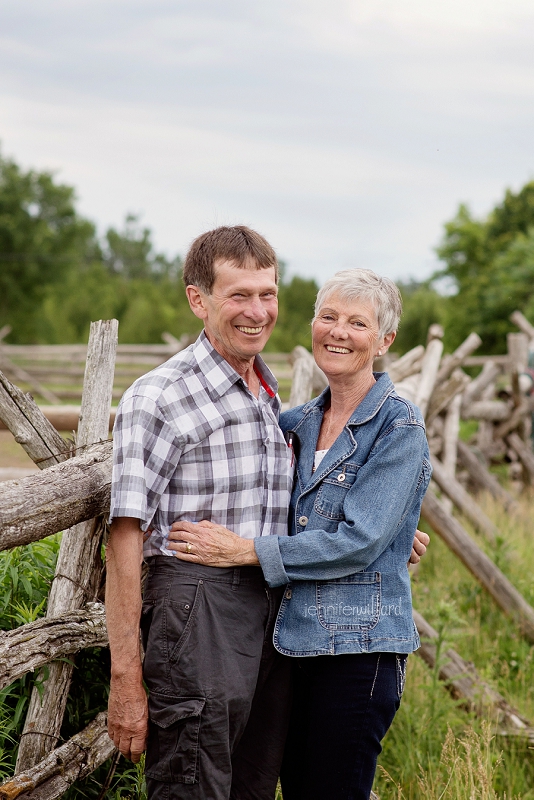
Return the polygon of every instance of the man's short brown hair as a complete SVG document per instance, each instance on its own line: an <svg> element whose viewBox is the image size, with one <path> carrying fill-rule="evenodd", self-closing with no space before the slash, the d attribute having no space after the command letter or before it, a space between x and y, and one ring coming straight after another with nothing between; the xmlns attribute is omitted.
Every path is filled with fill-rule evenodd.
<svg viewBox="0 0 534 800"><path fill-rule="evenodd" d="M193 242L186 256L183 271L183 279L186 286L193 285L197 287L207 294L211 294L215 278L214 264L217 260L232 261L238 268L247 268L266 269L274 267L277 283L278 281L278 264L275 252L263 236L246 226L223 226L207 232L197 237Z"/></svg>

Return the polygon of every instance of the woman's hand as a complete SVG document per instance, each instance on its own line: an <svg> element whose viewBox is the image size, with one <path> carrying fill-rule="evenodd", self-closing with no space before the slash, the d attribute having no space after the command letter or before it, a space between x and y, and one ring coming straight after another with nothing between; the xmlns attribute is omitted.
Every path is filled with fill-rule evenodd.
<svg viewBox="0 0 534 800"><path fill-rule="evenodd" d="M242 538L223 526L215 524L206 520L196 523L184 521L177 521L171 526L167 548L174 551L175 556L184 561L215 567L230 567L248 565L259 565L252 540Z"/></svg>
<svg viewBox="0 0 534 800"><path fill-rule="evenodd" d="M428 534L417 529L414 537L411 555L408 564L417 564L425 553L430 540Z"/></svg>

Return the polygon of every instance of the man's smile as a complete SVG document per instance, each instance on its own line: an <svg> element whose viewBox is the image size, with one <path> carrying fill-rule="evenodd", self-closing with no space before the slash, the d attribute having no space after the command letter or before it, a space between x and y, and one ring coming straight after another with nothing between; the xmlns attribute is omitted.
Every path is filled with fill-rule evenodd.
<svg viewBox="0 0 534 800"><path fill-rule="evenodd" d="M251 335L255 335L259 334L263 331L264 327L265 326L257 327L251 327L241 326L237 325L236 328L241 332Z"/></svg>

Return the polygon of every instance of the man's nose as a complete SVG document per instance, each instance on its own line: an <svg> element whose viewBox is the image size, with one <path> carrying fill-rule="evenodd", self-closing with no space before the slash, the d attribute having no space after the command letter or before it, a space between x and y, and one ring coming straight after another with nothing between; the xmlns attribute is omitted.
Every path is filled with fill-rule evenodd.
<svg viewBox="0 0 534 800"><path fill-rule="evenodd" d="M257 298L251 298L244 313L248 317L257 321L264 321L267 315L267 313L259 297Z"/></svg>

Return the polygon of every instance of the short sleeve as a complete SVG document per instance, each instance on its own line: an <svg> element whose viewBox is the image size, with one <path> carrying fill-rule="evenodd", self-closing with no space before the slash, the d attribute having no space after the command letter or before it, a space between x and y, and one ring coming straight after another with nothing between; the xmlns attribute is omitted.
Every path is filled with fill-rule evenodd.
<svg viewBox="0 0 534 800"><path fill-rule="evenodd" d="M111 496L110 521L115 517L132 517L141 520L143 530L147 529L156 511L161 497L174 473L181 454L180 441L162 415L154 398L136 394L123 398L118 408L113 433L113 466Z"/></svg>

